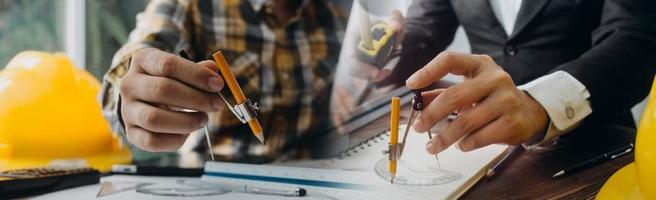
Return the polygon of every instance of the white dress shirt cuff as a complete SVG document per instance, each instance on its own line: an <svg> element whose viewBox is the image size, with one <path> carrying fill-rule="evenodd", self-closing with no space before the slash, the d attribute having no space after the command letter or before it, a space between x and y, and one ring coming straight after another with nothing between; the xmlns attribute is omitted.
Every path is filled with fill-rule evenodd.
<svg viewBox="0 0 656 200"><path fill-rule="evenodd" d="M546 111L550 120L549 126L543 139L539 142L532 146L543 146L551 144L552 140L559 136L568 132L580 124L580 122L592 112L589 100L590 94L586 87L575 78L565 71L560 70L544 76L518 87L521 90L525 91L535 99Z"/></svg>

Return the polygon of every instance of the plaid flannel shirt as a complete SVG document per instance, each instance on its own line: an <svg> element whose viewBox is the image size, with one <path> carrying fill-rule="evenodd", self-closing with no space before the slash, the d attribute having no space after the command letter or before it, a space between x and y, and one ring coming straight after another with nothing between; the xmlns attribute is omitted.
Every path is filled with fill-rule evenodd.
<svg viewBox="0 0 656 200"><path fill-rule="evenodd" d="M121 79L128 70L131 57L135 51L149 46L173 53L185 50L194 61L211 59L211 54L219 50L223 52L246 96L260 105L259 119L263 127L267 145L261 145L253 135L247 125L242 124L228 109L215 113L210 113L210 129L212 133L213 143L212 151L223 160L251 162L263 162L270 161L284 154L296 157L306 157L309 142L313 139L312 133L317 133L329 120L329 97L346 21L346 16L341 8L323 0L308 0L306 5L299 8L295 16L283 25L276 25L272 5L265 0L152 0L143 13L137 14L137 26L131 33L128 41L115 55L110 69L104 77L101 98L104 114L116 131L125 133L119 117L120 98L118 90ZM223 94L231 97L228 90L224 88ZM199 143L199 151L207 147Z"/></svg>

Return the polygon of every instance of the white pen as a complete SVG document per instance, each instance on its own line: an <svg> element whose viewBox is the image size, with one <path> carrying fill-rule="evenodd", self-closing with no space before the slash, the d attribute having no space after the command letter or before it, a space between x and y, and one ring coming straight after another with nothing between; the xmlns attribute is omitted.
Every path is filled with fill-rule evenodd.
<svg viewBox="0 0 656 200"><path fill-rule="evenodd" d="M304 196L308 193L304 188L296 187L283 187L279 186L275 187L262 187L254 186L243 183L238 183L215 181L216 180L208 181L192 181L186 180L185 184L203 188L220 189L233 191L238 192L256 194L272 195L285 196Z"/></svg>
<svg viewBox="0 0 656 200"><path fill-rule="evenodd" d="M305 189L301 188L296 188L288 190L258 187L254 187L250 186L243 184L245 185L238 186L232 191L237 191L246 193L265 194L270 195L291 196L305 196L307 192Z"/></svg>

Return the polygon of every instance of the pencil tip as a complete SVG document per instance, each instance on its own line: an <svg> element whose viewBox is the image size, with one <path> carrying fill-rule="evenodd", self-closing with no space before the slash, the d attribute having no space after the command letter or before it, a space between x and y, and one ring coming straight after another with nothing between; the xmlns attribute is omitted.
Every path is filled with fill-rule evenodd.
<svg viewBox="0 0 656 200"><path fill-rule="evenodd" d="M561 176L564 175L564 170L563 172L562 170L558 172L552 176L552 178L556 178Z"/></svg>
<svg viewBox="0 0 656 200"><path fill-rule="evenodd" d="M256 133L255 135L262 144L266 144L265 143L264 137L262 132L258 132L260 133Z"/></svg>

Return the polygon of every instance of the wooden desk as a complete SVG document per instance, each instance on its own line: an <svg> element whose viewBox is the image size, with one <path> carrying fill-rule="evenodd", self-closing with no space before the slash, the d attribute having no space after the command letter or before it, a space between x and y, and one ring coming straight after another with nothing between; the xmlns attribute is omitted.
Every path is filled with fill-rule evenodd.
<svg viewBox="0 0 656 200"><path fill-rule="evenodd" d="M621 157L594 167L571 175L556 179L550 177L555 173L563 168L629 143L635 141L635 129L614 125L604 125L588 133L573 132L577 137L563 138L558 148L551 151L538 153L525 151L515 156L506 167L494 177L489 179L484 178L461 197L463 199L593 199L607 179L616 171L633 161L633 153ZM389 120L387 116L375 121L353 134L350 143L357 143L383 130L387 129ZM407 106L404 106L402 114L406 114ZM445 126L444 122L437 126Z"/></svg>
<svg viewBox="0 0 656 200"><path fill-rule="evenodd" d="M581 138L575 138L556 151L543 153L523 152L510 162L506 169L495 177L488 179L483 179L467 192L461 199L593 199L608 178L619 169L633 161L633 153L571 175L556 179L550 177L556 172L567 166L594 155L598 155L600 150L616 148L635 139L635 130L618 126L603 126L598 129L596 140L589 140L585 141Z"/></svg>

